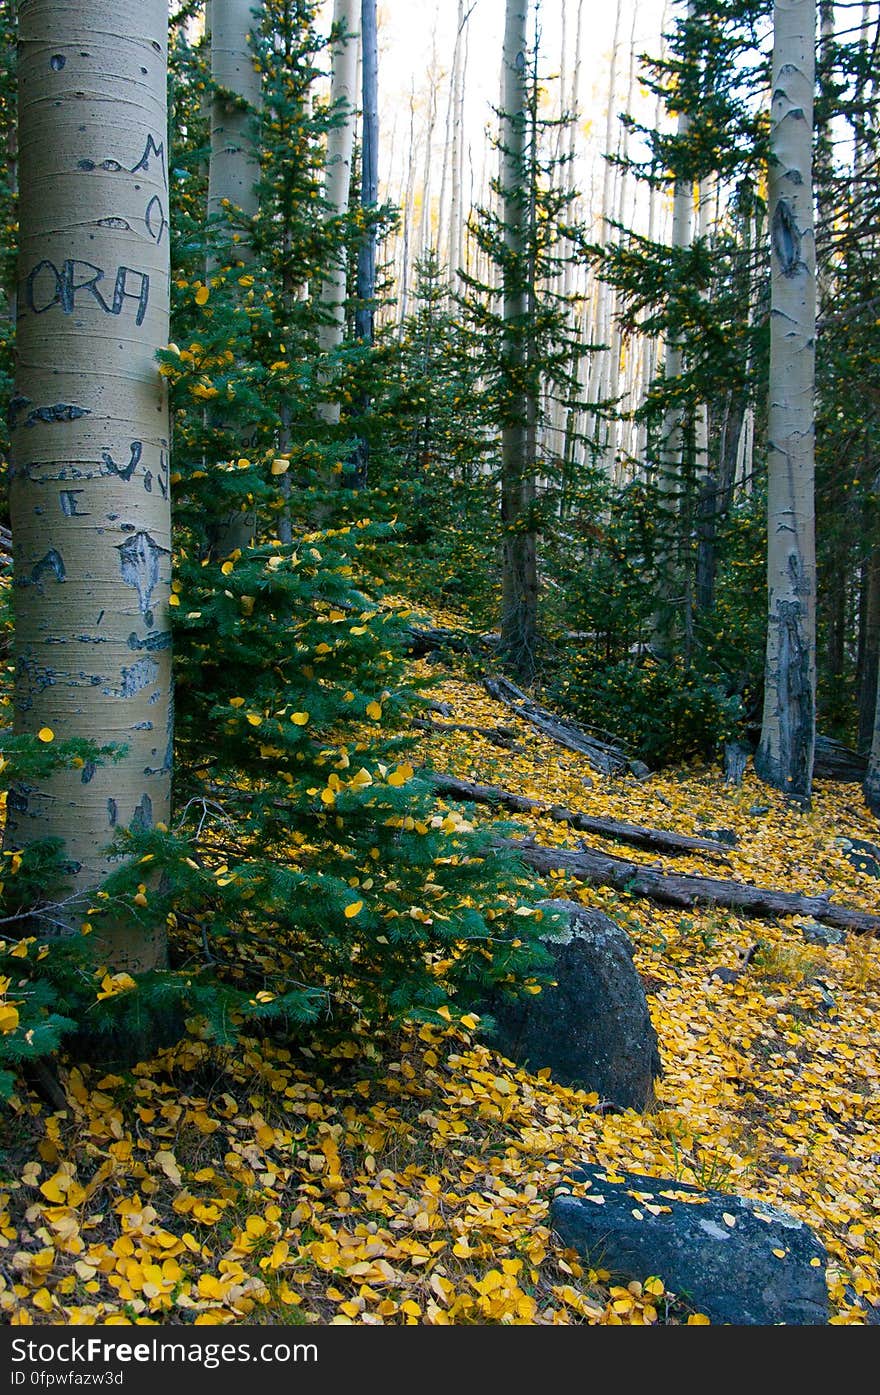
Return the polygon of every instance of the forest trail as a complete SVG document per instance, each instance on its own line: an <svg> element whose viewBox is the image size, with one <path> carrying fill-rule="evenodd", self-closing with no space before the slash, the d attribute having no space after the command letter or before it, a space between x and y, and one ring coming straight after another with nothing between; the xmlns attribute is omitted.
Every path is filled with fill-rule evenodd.
<svg viewBox="0 0 880 1395"><path fill-rule="evenodd" d="M602 909L632 935L665 1071L654 1113L605 1113L595 1094L569 1090L518 1069L480 1044L477 1030L422 1028L343 1041L324 1058L252 1039L225 1053L196 1038L118 1074L62 1060L67 1109L54 1113L38 1095L18 1095L1 1210L5 1253L0 1302L4 1322L77 1324L144 1320L161 1323L614 1324L707 1321L664 1293L661 1273L628 1286L586 1266L554 1239L547 1218L555 1180L568 1164L588 1161L754 1196L784 1206L808 1223L827 1247L833 1323L864 1324L868 1304L880 1304L880 1197L876 1191L880 1079L880 942L867 934L824 945L806 942L799 921L748 920L717 908L682 912L551 874L547 891ZM833 887L835 900L870 911L877 908L877 881L848 863L840 837L877 840L878 830L855 786L819 783L810 813L795 813L748 769L741 788L726 785L719 769L697 764L637 779L628 774L604 777L497 703L471 676L419 660L412 666L450 724L515 729L515 749L504 750L477 733L420 731L411 763L605 817L691 834L723 829L737 835L723 875L817 894ZM626 856L657 866L717 875L717 858L630 849ZM514 820L546 845L575 846L578 832L547 816L528 814ZM484 807L465 814L474 822L494 819Z"/></svg>

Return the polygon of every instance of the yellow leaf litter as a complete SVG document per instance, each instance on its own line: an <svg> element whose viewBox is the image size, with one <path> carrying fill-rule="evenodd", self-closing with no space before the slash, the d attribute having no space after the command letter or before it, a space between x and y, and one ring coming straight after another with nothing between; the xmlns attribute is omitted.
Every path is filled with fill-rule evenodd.
<svg viewBox="0 0 880 1395"><path fill-rule="evenodd" d="M229 1052L192 1038L119 1075L62 1059L59 1070L68 1105L56 1111L22 1087L5 1114L0 1189L0 1320L12 1325L126 1323L512 1324L705 1324L709 1319L672 1296L662 1274L645 1274L624 1285L562 1247L548 1226L548 1203L567 1165L588 1162L752 1196L783 1206L810 1225L828 1249L832 1323L862 1325L880 1298L880 1135L880 949L875 938L852 936L827 948L806 943L798 921L752 921L712 908L686 913L561 877L550 878L551 892L603 909L632 935L664 1064L655 1111L604 1113L596 1097L527 1073L480 1045L477 1029L414 1027L388 1037L358 1036L321 1055L252 1038ZM819 782L811 813L796 813L749 772L741 788L725 785L719 771L697 765L645 779L602 778L581 758L552 744L469 682L452 678L431 690L462 724L515 727L519 752L502 751L478 735L430 733L410 761L589 812L689 833L724 827L739 836L722 875L815 894L832 887L837 901L875 911L878 883L846 862L835 837L878 837L857 787ZM670 859L626 849L627 858L718 876L718 864L695 857ZM573 831L544 817L521 819L542 842L574 843ZM723 983L711 971L738 967L753 951L739 979Z"/></svg>

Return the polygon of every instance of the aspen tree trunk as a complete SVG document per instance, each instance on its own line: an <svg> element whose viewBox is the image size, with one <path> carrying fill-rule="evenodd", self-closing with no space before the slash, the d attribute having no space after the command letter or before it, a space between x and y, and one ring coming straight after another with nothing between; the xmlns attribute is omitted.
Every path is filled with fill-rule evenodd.
<svg viewBox="0 0 880 1395"><path fill-rule="evenodd" d="M217 224L223 244L231 243L235 228L227 203L247 219L255 217L259 209L257 187L260 176L260 156L254 120L262 105L261 75L254 63L249 36L257 25L263 0L211 0L211 61L213 96L211 107L211 143L208 196L208 214ZM248 239L244 236L236 245L237 256L244 262L253 261L253 252Z"/></svg>
<svg viewBox="0 0 880 1395"><path fill-rule="evenodd" d="M425 154L422 183L422 213L420 225L419 257L423 256L428 248L434 246L432 220L431 195L434 132L437 118L437 102L436 97L439 80L436 47L436 22L432 35L432 59L429 77L428 112L426 125Z"/></svg>
<svg viewBox="0 0 880 1395"><path fill-rule="evenodd" d="M457 60L453 88L453 113L451 159L451 192L448 249L448 266L451 286L455 289L459 285L458 271L461 260L462 234L463 129L465 84L468 50L466 27L470 12L464 13L464 0L460 0L460 10Z"/></svg>
<svg viewBox="0 0 880 1395"><path fill-rule="evenodd" d="M816 0L775 0L768 207L771 249L771 290L768 449L768 620L762 733L754 765L759 776L791 797L807 804L811 794L815 733L815 593L814 482L815 258L812 199L812 126L815 72Z"/></svg>
<svg viewBox="0 0 880 1395"><path fill-rule="evenodd" d="M619 50L623 0L616 0L615 20L609 74L603 159L602 199L597 240L600 247L604 248L610 237L609 223L613 215L613 188L614 170L610 160L616 116L617 63ZM595 404L599 404L607 397L611 378L609 334L611 319L611 287L600 275L598 279L594 320L597 342L604 347L591 355L589 398ZM594 412L590 428L591 434L597 434L602 428L602 417Z"/></svg>
<svg viewBox="0 0 880 1395"><path fill-rule="evenodd" d="M560 179L570 190L573 186L580 104L581 60L584 0L577 1L575 36L570 85L566 92L566 80L568 69L568 32L566 19L567 5L563 5L562 45L560 71L560 107L570 116L566 127L560 125L557 146L557 159L560 163ZM560 517L565 517L574 461L575 437L581 426L581 408L577 405L567 406L559 403L554 416L562 459L562 483L559 502ZM583 358L577 351L582 341L582 317L578 309L569 310L570 333L573 343L572 369L574 377L581 383L584 370ZM565 300L570 302L575 293L575 262L572 243L565 238L561 288ZM571 206L572 221L579 219L579 201ZM563 149L563 139L567 135L567 148Z"/></svg>
<svg viewBox="0 0 880 1395"><path fill-rule="evenodd" d="M257 185L261 175L257 121L262 102L262 78L254 62L250 35L258 24L263 0L211 0L210 26L212 94L211 109L211 135L207 211L219 243L218 250L208 256L207 276L235 260L245 267L253 263L253 250L249 237L240 231L239 222L255 218L259 208ZM253 539L256 522L251 514L240 512L229 517L217 528L211 550L218 556L224 556L238 548L245 549ZM232 255L233 239L237 233L240 238Z"/></svg>
<svg viewBox="0 0 880 1395"><path fill-rule="evenodd" d="M415 100L414 83L411 83L409 106L410 115L406 181L403 205L403 228L401 260L399 310L399 328L402 336L408 310L410 267L410 249L412 233L416 159L415 122Z"/></svg>
<svg viewBox="0 0 880 1395"><path fill-rule="evenodd" d="M445 132L441 170L441 180L438 211L438 235L437 240L438 254L444 243L447 251L447 267L451 270L448 258L448 254L451 235L451 220L447 221L446 210L446 194L449 183L454 180L453 131L455 115L462 32L464 16L464 0L457 0L458 7L455 38L447 98Z"/></svg>
<svg viewBox="0 0 880 1395"><path fill-rule="evenodd" d="M361 0L362 125L361 156L361 209L369 216L374 212L378 203L378 157L379 135L378 106L378 46L376 0ZM355 334L364 344L372 344L374 336L377 242L375 226L371 226L364 234L359 248L357 271L357 307L355 313ZM354 486L360 488L366 486L369 462L369 444L365 434L358 437L354 454ZM361 415L366 418L370 408L370 400L367 394L360 402Z"/></svg>
<svg viewBox="0 0 880 1395"><path fill-rule="evenodd" d="M709 447L708 402L699 402L696 407L694 426L695 447L694 454L695 473L698 479L705 478L709 470ZM701 239L706 239L710 236L712 229L711 198L712 181L707 179L700 182L698 187L699 197L697 224L697 236ZM701 299L705 301L708 297L708 292L702 290ZM718 181L714 180L716 188Z"/></svg>
<svg viewBox="0 0 880 1395"><path fill-rule="evenodd" d="M708 404L698 404L696 456L698 469L703 474L697 505L697 552L695 582L695 603L698 612L705 616L714 609L717 572L717 542L719 522L727 516L732 501L736 467L747 403L747 389L723 391L720 404L713 406L711 429ZM750 303L751 261L751 217L743 219L742 247L737 250L747 291L746 298ZM700 236L705 236L708 230L703 214L708 202L705 185L701 187Z"/></svg>
<svg viewBox="0 0 880 1395"><path fill-rule="evenodd" d="M621 383L623 342L620 326L613 313L614 305L609 302L610 336L610 350L607 356L606 396L618 402L615 413L608 425L604 471L616 486L621 484L619 454L622 432L622 414L627 408L625 388ZM616 194L614 217L619 226L626 226L626 200L630 181L625 165L616 169ZM634 4L630 31L628 79L624 111L632 111L635 78L635 60L636 52L635 35L637 8ZM629 129L621 125L618 137L617 155L625 160L629 153Z"/></svg>
<svg viewBox="0 0 880 1395"><path fill-rule="evenodd" d="M173 732L169 608L171 558L167 397L154 356L169 334L169 257L166 92L167 0L115 0L111 10L105 0L23 0L19 7L20 226L16 379L13 401L10 505L14 538L15 624L15 730L126 746L121 762L66 771L14 791L9 800L7 841L19 847L47 837L62 838L71 871L68 892L82 897L62 908L57 920L73 933L83 920L88 897L114 864L105 851L117 829L169 820ZM98 951L110 967L140 971L165 963L165 930L131 925L100 928Z"/></svg>
<svg viewBox="0 0 880 1395"><path fill-rule="evenodd" d="M334 0L333 26L340 36L332 47L330 104L341 120L328 132L324 196L326 219L338 219L346 212L349 202L354 142L354 116L356 101L357 65L357 45L353 37L358 31L357 0ZM342 345L345 331L346 275L346 252L341 248L328 270L321 288L320 303L326 317L318 330L319 347L323 355L333 354ZM318 416L329 425L339 425L341 407L335 402L323 402L318 405Z"/></svg>
<svg viewBox="0 0 880 1395"><path fill-rule="evenodd" d="M643 398L645 385L652 383L656 373L659 347L656 336L643 340L643 367L641 377ZM648 192L647 227L646 236L649 243L655 240L664 241L662 225L659 235L657 231L659 202L658 189L652 184ZM643 420L637 429L636 454L644 472L647 473L650 440L647 421ZM663 110L662 94L658 93L655 100L653 119L653 129L660 130ZM665 4L661 22L661 61L666 55L665 33L666 25L667 7Z"/></svg>
<svg viewBox="0 0 880 1395"><path fill-rule="evenodd" d="M661 430L657 480L662 507L656 524L660 534L657 555L657 579L659 604L654 616L652 626L654 643L659 652L667 655L673 648L675 616L681 598L679 594L678 546L680 529L679 515L686 430L683 407L675 404L666 411ZM691 245L693 216L693 185L689 179L677 179L674 187L671 244L674 251L683 251ZM668 384L679 378L684 366L683 344L674 332L668 332L664 350L664 380ZM678 116L677 135L682 138L686 136L690 126L689 116L683 112ZM689 0L688 15L692 12L693 0Z"/></svg>
<svg viewBox="0 0 880 1395"><path fill-rule="evenodd" d="M529 303L527 229L529 202L526 174L527 92L527 24L528 0L507 0L503 50L501 140L501 189L503 234L506 256L503 274L503 346L507 397L501 444L502 589L500 649L520 677L529 678L534 672L537 613L536 539L530 515L534 497L534 462L527 457L534 412L523 384L527 367L526 335Z"/></svg>

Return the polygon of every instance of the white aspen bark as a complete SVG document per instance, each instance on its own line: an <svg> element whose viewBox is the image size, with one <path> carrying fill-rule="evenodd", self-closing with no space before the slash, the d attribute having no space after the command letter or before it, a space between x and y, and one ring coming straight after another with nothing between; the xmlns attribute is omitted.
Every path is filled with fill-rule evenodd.
<svg viewBox="0 0 880 1395"><path fill-rule="evenodd" d="M166 92L167 0L116 0L110 17L106 0L23 0L19 7L20 224L16 379L13 401L10 504L14 539L15 627L15 730L126 746L121 762L66 771L11 793L6 840L19 847L47 837L62 838L71 871L69 890L87 897L114 865L106 850L117 829L168 821L170 810L173 723L171 694L169 436L167 394L154 356L169 334L169 256ZM110 967L145 970L165 963L165 928L98 924L95 947ZM66 907L59 918L72 931L79 929L88 901Z"/></svg>
<svg viewBox="0 0 880 1395"><path fill-rule="evenodd" d="M357 45L354 38L359 29L358 0L334 0L333 25L341 27L341 38L333 45L331 60L331 106L342 118L328 133L324 196L326 219L337 219L348 209L353 155L357 76ZM346 276L345 254L341 251L330 265L320 290L320 303L327 317L318 330L319 349L323 355L331 354L342 344L345 331ZM338 425L340 418L340 405L334 402L318 403L318 416L329 425Z"/></svg>
<svg viewBox="0 0 880 1395"><path fill-rule="evenodd" d="M260 177L260 161L254 114L260 110L262 99L261 75L254 63L248 37L259 21L254 12L262 9L262 0L211 0L211 63L214 92L211 111L211 147L208 194L208 215L219 223L224 241L231 239L233 232L226 201L247 218L255 216L258 210L257 184ZM252 253L247 237L236 244L241 261L252 260Z"/></svg>
<svg viewBox="0 0 880 1395"><path fill-rule="evenodd" d="M616 301L614 296L608 296L608 309L610 336L610 349L608 354L604 387L606 397L619 401L614 416L608 423L604 468L606 474L615 484L619 483L620 475L619 455L622 431L621 414L627 410L625 391L621 386L623 345L620 326L615 315ZM614 216L620 226L625 226L625 204L629 181L628 172L623 165L616 169L616 179ZM631 112L635 82L635 58L636 52L635 33L637 8L634 4L629 44L629 61L625 109ZM620 126L617 154L625 160L629 152L629 132L625 126ZM618 240L620 233L616 232L614 236Z"/></svg>
<svg viewBox="0 0 880 1395"><path fill-rule="evenodd" d="M462 0L462 13L459 25L459 50L455 73L451 165L451 193L448 250L448 262L450 283L454 290L459 286L458 272L462 257L462 211L464 98L469 47L468 43L467 22L470 12L465 13Z"/></svg>
<svg viewBox="0 0 880 1395"><path fill-rule="evenodd" d="M768 620L762 733L754 765L759 776L802 803L810 799L815 736L815 647L814 398L816 297L813 216L812 149L816 11L816 0L775 0L768 204L771 252L771 288L768 447Z"/></svg>
<svg viewBox="0 0 880 1395"><path fill-rule="evenodd" d="M439 79L436 46L436 22L432 35L432 60L428 78L428 111L426 135L424 169L422 183L422 213L419 244L419 257L423 257L426 251L434 245L431 195L434 133L437 116L437 103L436 96Z"/></svg>
<svg viewBox="0 0 880 1395"><path fill-rule="evenodd" d="M708 404L700 401L695 408L694 433L694 457L695 473L698 479L705 475L709 466L709 433ZM712 202L713 183L716 187L718 180L704 179L698 185L697 236L701 239L709 238L713 225ZM702 290L701 299L705 301L708 293Z"/></svg>
<svg viewBox="0 0 880 1395"><path fill-rule="evenodd" d="M453 133L463 21L464 17L464 0L457 0L458 5L455 37L447 98L445 128L438 213L438 232L437 245L438 255L444 245L448 254L451 235L451 221L447 221L446 212L446 196L450 178L454 181Z"/></svg>
<svg viewBox="0 0 880 1395"><path fill-rule="evenodd" d="M754 467L753 457L754 453L754 411L751 406L747 406L744 417L738 452L736 471L735 487L747 497L752 495L754 484L754 479L753 475Z"/></svg>
<svg viewBox="0 0 880 1395"><path fill-rule="evenodd" d="M610 237L609 222L612 212L613 168L608 157L611 153L616 115L617 62L619 50L623 0L616 0L615 20L610 61L603 155L602 198L597 239L599 246L604 248ZM599 403L608 395L610 347L600 349L591 356L589 397L593 403ZM611 289L601 275L598 281L595 320L597 343L608 346L609 338ZM601 418L594 414L590 431L597 432Z"/></svg>
<svg viewBox="0 0 880 1395"><path fill-rule="evenodd" d="M659 350L658 340L654 335L643 346L640 398L644 399L647 385L651 384L655 376ZM648 202L646 236L649 242L665 240L663 229L658 233L657 226L658 222L659 190L652 184L648 192ZM637 430L636 453L638 460L642 463L643 473L647 476L649 440L647 422L641 421ZM665 36L668 4L664 3L660 29L660 46L661 62L666 56L666 40ZM653 130L660 130L663 108L662 95L658 93L655 100L653 119Z"/></svg>
<svg viewBox="0 0 880 1395"><path fill-rule="evenodd" d="M413 207L415 184L416 154L415 127L415 82L411 83L409 107L410 114L407 165L403 205L403 224L401 257L399 309L399 327L402 334L408 311L411 242L413 222Z"/></svg>
<svg viewBox="0 0 880 1395"><path fill-rule="evenodd" d="M207 277L231 263L246 267L254 261L250 238L238 227L242 219L253 220L259 209L257 186L260 176L259 142L256 121L262 102L262 77L254 62L250 36L258 23L263 0L211 0L211 74L212 78L211 135L207 211L220 245L207 256ZM212 552L219 557L251 545L255 531L255 519L251 512L237 512L221 522L213 539Z"/></svg>
<svg viewBox="0 0 880 1395"><path fill-rule="evenodd" d="M672 408L665 414L660 455L661 471L661 488L662 492L674 493L679 481L682 461L683 439L683 422L681 408ZM691 245L693 214L693 188L690 180L677 180L674 188L671 245L673 251L684 251ZM671 333L667 336L664 352L664 377L668 383L679 377L683 368L683 347L679 338ZM687 134L690 124L688 116L682 112L678 120L678 135L683 137Z"/></svg>
<svg viewBox="0 0 880 1395"><path fill-rule="evenodd" d="M500 179L504 244L509 258L503 277L504 354L508 384L522 378L527 361L524 327L530 304L527 247L528 197L524 185L527 177L526 150L527 116L527 28L528 0L507 0L502 65L501 175ZM534 462L527 457L534 417L524 389L509 392L502 429L501 450L502 592L500 650L522 676L530 676L533 667L536 635L537 584L535 534L525 520L534 498Z"/></svg>
<svg viewBox="0 0 880 1395"><path fill-rule="evenodd" d="M677 514L682 480L685 439L684 409L677 404L667 409L663 420L658 456L658 489L663 504L658 528L672 536L660 539L657 555L659 605L654 615L652 628L654 644L663 654L672 650L673 622L679 598L676 593L677 575L676 557L679 526ZM693 231L693 183L687 179L677 179L674 185L671 238L673 252L685 251L691 244ZM667 384L679 379L684 365L683 345L678 336L669 332L664 347L664 379ZM676 135L683 140L690 130L690 118L686 112L679 112ZM688 0L687 13L690 18L694 8L694 0Z"/></svg>
<svg viewBox="0 0 880 1395"><path fill-rule="evenodd" d="M577 128L578 114L580 110L580 92L582 61L582 41L584 0L578 0L575 37L570 96L570 105L572 120L569 132L569 154L572 167L577 151Z"/></svg>

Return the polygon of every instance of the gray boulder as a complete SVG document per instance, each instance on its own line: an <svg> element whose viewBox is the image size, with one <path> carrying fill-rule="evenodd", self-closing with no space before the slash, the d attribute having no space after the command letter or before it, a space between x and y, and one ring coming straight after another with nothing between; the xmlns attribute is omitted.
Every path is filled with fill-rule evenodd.
<svg viewBox="0 0 880 1395"><path fill-rule="evenodd" d="M825 1269L828 1254L808 1226L778 1207L742 1197L637 1174L611 1173L595 1166L569 1171L566 1181L588 1183L583 1197L561 1192L550 1203L550 1222L565 1245L585 1257L592 1267L601 1267L628 1281L655 1275L679 1298L717 1324L748 1325L824 1325L829 1318Z"/></svg>
<svg viewBox="0 0 880 1395"><path fill-rule="evenodd" d="M626 933L602 913L569 901L554 900L540 903L548 918L563 924L565 929L551 928L542 939L553 960L554 987L545 987L540 994L512 1001L497 995L481 1003L478 1010L494 1017L495 1029L485 1034L487 1044L532 1072L546 1068L557 1083L598 1093L606 1106L643 1111L654 1104L653 1081L662 1073L657 1038L649 1014L644 988L633 961L633 947Z"/></svg>

